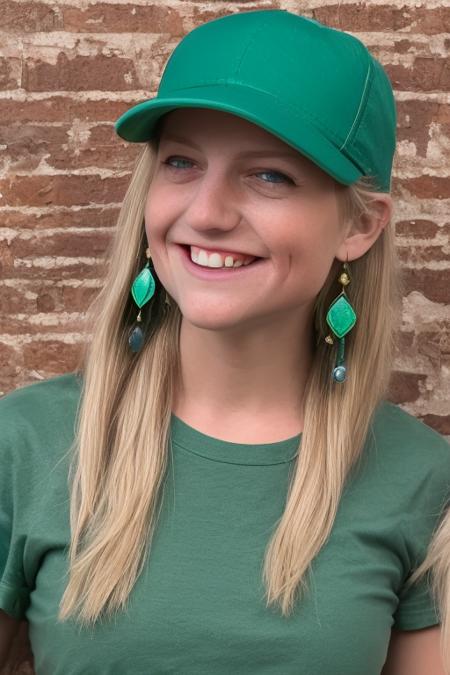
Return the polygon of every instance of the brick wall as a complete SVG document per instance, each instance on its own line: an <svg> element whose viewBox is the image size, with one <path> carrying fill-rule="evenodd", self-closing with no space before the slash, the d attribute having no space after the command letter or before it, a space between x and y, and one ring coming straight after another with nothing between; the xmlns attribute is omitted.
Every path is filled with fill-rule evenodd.
<svg viewBox="0 0 450 675"><path fill-rule="evenodd" d="M320 0L266 2L116 1L74 3L69 0L21 2L2 0L0 59L0 387L2 393L35 380L56 375L72 368L85 335L82 328L84 311L98 289L104 254L138 147L118 140L112 124L125 109L155 93L164 63L181 36L200 23L223 14L257 8L279 7L302 13L351 32L363 40L386 68L395 89L399 115L398 145L393 188L396 204L395 227L407 289L391 398L444 434L450 434L450 320L449 223L446 215L450 186L446 178L445 151L449 149L450 111L446 104L450 73L447 62L449 9L434 0L416 1L327 2Z"/></svg>
<svg viewBox="0 0 450 675"><path fill-rule="evenodd" d="M450 79L448 56L450 12L445 2L408 0L357 2L353 0L295 0L235 2L180 0L139 1L1 0L0 29L0 395L22 385L73 369L84 335L82 326L85 309L99 288L103 258L139 147L121 141L114 132L113 121L133 104L155 94L163 64L181 36L200 23L227 13L279 6L356 34L384 64L393 84L398 105L398 151L395 164L393 190L396 201L395 229L407 289L390 398L445 435L450 435L450 278L448 205L450 192L445 155L450 146L450 112L447 104Z"/></svg>

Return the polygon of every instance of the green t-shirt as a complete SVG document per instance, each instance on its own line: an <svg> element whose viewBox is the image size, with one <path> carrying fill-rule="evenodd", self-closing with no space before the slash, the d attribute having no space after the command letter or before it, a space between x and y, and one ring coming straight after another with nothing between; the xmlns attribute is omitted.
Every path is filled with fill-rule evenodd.
<svg viewBox="0 0 450 675"><path fill-rule="evenodd" d="M425 582L405 592L404 581L423 558L433 529L450 495L450 447L444 438L397 406L386 401L379 406L364 448L363 458L346 486L329 540L314 561L309 594L297 606L294 614L288 619L265 605L261 569L265 547L284 508L288 480L302 436L267 444L240 444L222 441L199 432L173 415L171 422L171 449L161 514L148 562L131 593L128 609L113 620L82 631L74 622L57 622L57 608L63 592L69 532L68 449L73 439L81 381L71 373L19 388L0 400L0 607L13 616L27 619L37 675L362 675L379 675L385 660L392 627L411 631L440 622Z"/></svg>

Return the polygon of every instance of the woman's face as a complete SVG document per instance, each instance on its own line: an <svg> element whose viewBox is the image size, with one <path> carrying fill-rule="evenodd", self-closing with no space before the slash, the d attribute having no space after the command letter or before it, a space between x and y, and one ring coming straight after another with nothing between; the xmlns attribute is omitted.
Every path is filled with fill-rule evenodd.
<svg viewBox="0 0 450 675"><path fill-rule="evenodd" d="M307 316L338 252L343 253L345 234L339 222L338 205L334 180L308 159L265 130L232 114L206 109L178 109L166 115L161 133L155 174L149 190L145 213L146 233L156 272L163 285L177 303L184 318L198 327L215 330L241 326L256 327L268 321ZM205 253L196 264L190 260L190 245L219 255L211 258L213 264L234 263L233 253L257 256L257 261L238 267L204 267Z"/></svg>

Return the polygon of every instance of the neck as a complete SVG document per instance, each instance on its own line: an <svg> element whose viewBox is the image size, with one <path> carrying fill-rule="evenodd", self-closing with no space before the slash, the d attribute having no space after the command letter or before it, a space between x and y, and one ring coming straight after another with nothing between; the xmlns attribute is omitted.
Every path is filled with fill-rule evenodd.
<svg viewBox="0 0 450 675"><path fill-rule="evenodd" d="M313 351L312 336L312 319L297 315L282 320L275 320L259 329L238 327L228 330L210 330L196 327L183 318L181 323L180 344L181 381L177 387L173 410L176 415L192 424L207 428L217 428L222 424L224 429L235 428L251 419L255 419L255 424L264 426L276 436L282 428L286 437L297 433L302 429L303 411L303 394L311 363Z"/></svg>

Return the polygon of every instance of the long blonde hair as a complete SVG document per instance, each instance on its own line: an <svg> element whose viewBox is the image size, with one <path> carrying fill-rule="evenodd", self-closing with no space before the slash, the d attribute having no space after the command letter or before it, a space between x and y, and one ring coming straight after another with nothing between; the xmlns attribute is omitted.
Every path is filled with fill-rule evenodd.
<svg viewBox="0 0 450 675"><path fill-rule="evenodd" d="M144 565L158 519L162 486L166 470L173 391L179 374L178 344L181 313L175 302L166 310L162 299L156 299L150 312L153 331L138 354L131 354L126 340L137 311L129 292L132 282L145 263L144 205L154 170L156 144L145 145L136 163L118 220L117 232L108 253L109 265L102 289L89 309L87 326L93 334L79 361L83 379L71 473L71 533L69 579L61 602L59 617L62 621L73 614L83 624L94 623L103 612L107 616L124 608L128 597ZM397 272L393 230L389 223L367 253L351 263L352 283L347 293L359 319L346 340L346 359L351 375L344 384L333 384L330 374L335 364L336 348L323 340L329 331L325 321L326 310L341 289L337 281L342 265L335 259L326 282L316 298L314 327L316 346L304 397L304 422L300 451L288 492L285 509L266 551L263 570L267 606L277 604L284 616L290 615L297 597L307 588L305 573L331 533L346 477L360 455L377 405L386 396L392 366L395 317L399 315L400 284ZM355 219L370 211L374 185L365 178L349 187L338 186L342 219Z"/></svg>
<svg viewBox="0 0 450 675"><path fill-rule="evenodd" d="M439 611L441 626L440 646L446 674L450 675L450 509L444 509L444 514L435 529L424 560L407 581L407 586L413 585L423 578L431 581L431 589L434 601Z"/></svg>

